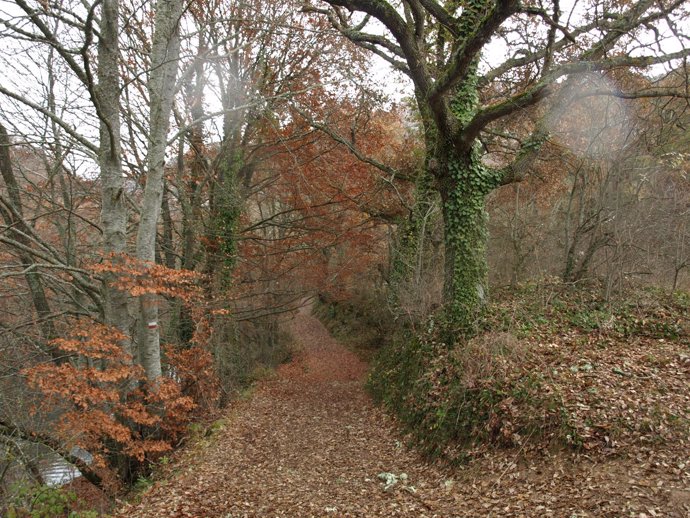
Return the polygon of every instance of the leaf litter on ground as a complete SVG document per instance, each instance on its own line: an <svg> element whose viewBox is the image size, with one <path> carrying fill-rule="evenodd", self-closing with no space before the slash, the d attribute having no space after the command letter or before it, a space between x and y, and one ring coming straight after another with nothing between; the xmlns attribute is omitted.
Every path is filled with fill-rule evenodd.
<svg viewBox="0 0 690 518"><path fill-rule="evenodd" d="M394 419L372 404L362 385L368 366L330 336L321 323L304 309L294 320L291 331L302 346L293 361L280 367L275 378L261 382L250 399L234 404L223 426L208 445L182 453L170 468L167 480L154 484L137 503L126 504L114 515L119 518L168 517L420 517L437 518L493 516L643 517L647 516L690 517L690 447L687 429L690 405L690 364L686 341L646 337L612 336L563 328L535 329L529 340L536 368L548 373L549 390L559 391L567 408L569 429L580 446L577 450L554 446L553 442L527 442L513 448L476 448L466 465L453 468L426 460L406 445Z"/></svg>

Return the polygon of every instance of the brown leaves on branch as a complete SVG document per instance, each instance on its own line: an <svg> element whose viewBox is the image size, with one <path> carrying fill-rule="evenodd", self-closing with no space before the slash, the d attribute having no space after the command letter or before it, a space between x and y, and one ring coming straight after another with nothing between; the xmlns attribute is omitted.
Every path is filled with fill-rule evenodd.
<svg viewBox="0 0 690 518"><path fill-rule="evenodd" d="M199 273L189 270L180 270L169 268L163 265L145 262L124 254L110 256L99 263L92 265L90 269L96 273L108 273L116 275L117 279L115 282L115 286L133 296L139 296L145 294L155 294L179 299L187 303L200 300L202 292L199 286L202 277Z"/></svg>
<svg viewBox="0 0 690 518"><path fill-rule="evenodd" d="M62 363L42 363L28 368L23 372L29 384L43 395L41 402L33 411L48 414L60 409L55 428L56 435L70 447L77 445L93 454L95 466L106 467L109 457L123 455L139 462L153 458L168 450L180 439L195 410L209 407L216 399L217 391L211 355L200 346L179 351L167 346L165 375L154 388L147 384L143 369L121 345L127 337L116 328L86 319L72 319L63 332L63 337L53 340L51 345L68 360ZM191 307L199 324L205 313L201 300L200 277L196 272L174 270L158 265L141 263L127 256L116 256L90 268L97 274L108 273L118 287L134 296L144 293L153 293L180 300ZM205 343L207 328L202 322L197 328L196 344Z"/></svg>
<svg viewBox="0 0 690 518"><path fill-rule="evenodd" d="M60 365L42 364L29 368L24 372L30 384L45 396L37 410L48 411L57 408L64 409L56 428L58 435L67 442L81 447L94 454L96 465L104 465L105 457L115 449L142 462L147 455L169 450L172 442L178 438L196 405L191 397L183 395L180 385L174 379L164 379L156 391L147 390L142 369L133 363L131 357L122 351L118 344L122 337L118 331L107 326L89 321L76 320L70 337L54 340L54 346L71 357L73 361ZM129 390L124 387L136 387Z"/></svg>

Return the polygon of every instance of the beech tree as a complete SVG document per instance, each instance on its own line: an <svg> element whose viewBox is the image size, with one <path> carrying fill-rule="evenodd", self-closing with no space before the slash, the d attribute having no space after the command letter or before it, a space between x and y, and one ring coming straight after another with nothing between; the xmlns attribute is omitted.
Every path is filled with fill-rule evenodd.
<svg viewBox="0 0 690 518"><path fill-rule="evenodd" d="M150 60L151 67L148 85L149 109L149 132L146 182L136 242L136 250L137 258L150 264L155 264L157 231L163 199L165 156L173 102L176 91L176 81L180 58L180 43L179 26L184 6L182 0L157 1ZM142 363L148 379L156 382L162 376L158 316L158 307L155 295L145 294L140 297L139 345Z"/></svg>
<svg viewBox="0 0 690 518"><path fill-rule="evenodd" d="M434 0L327 0L309 3L304 9L328 17L333 27L355 44L374 53L411 80L423 128L426 153L425 168L441 198L445 240L444 311L451 331L463 337L473 334L487 296L486 227L485 201L488 194L501 186L521 180L529 172L550 132L550 124L577 91L577 73L587 72L606 75L622 68L642 69L661 64L675 65L690 53L681 20L688 10L683 0L609 2L605 0L593 0L572 6L564 13L559 0L537 2L510 0L468 0L441 2ZM482 132L500 119L543 102L545 114L535 125L529 137L515 147L512 161L491 165L483 159ZM634 91L604 88L595 95L634 96L684 96L682 89L645 89ZM502 43L510 56L498 63L490 52Z"/></svg>
<svg viewBox="0 0 690 518"><path fill-rule="evenodd" d="M173 99L177 91L182 2L156 2L151 22L123 20L120 0L87 3L37 2L3 2L2 42L16 51L32 48L32 52L2 53L2 60L9 65L8 79L0 87L0 114L14 131L11 139L1 127L0 136L3 188L3 228L16 228L4 242L13 253L22 248L21 264L43 332L39 343L51 357L43 372L32 369L41 357L23 366L26 383L18 386L44 393L44 406L36 407L39 414L18 422L29 431L44 418L55 425L51 431L69 444L76 438L95 453L109 450L109 465L117 467L123 479L135 472L148 454L155 455L172 435L146 418L148 424L136 418L144 408L154 408L162 423L172 422L169 402L164 401L172 386L179 394L181 370L169 354L167 364L177 374L162 381L160 344L157 325L159 300L188 295L192 283L174 293L159 289L164 283L181 279L174 271L154 267L157 231L162 201L164 167ZM88 206L74 209L72 186L63 185L62 204L52 192L45 197L50 211L42 211L44 203L25 203L33 198L25 175L20 184L13 173L10 151L23 148L14 142L23 142L32 159L39 162L32 175L44 189L55 179L65 183L70 159L81 164L81 169L72 172L74 185L95 185L101 196L89 196ZM103 355L109 344L100 341L91 359L84 349L66 350L55 341L78 328L90 328L82 337L95 336L98 325L111 333L112 360ZM133 119L125 108L129 103L122 93L132 84L139 88L137 101L146 107L146 117L135 122L143 143L139 149L127 148L122 123ZM84 406L72 397L78 392L105 387L103 375L116 382L110 395L103 392L89 406L103 405L107 410L94 416L79 415ZM146 41L137 59L127 60L129 48L123 48L123 24L139 28ZM126 177L138 152L143 151L147 160L139 165L144 187L141 206L133 202L138 184ZM120 432L126 429L151 441L135 452ZM111 405L113 400L132 401L140 397L140 408L117 413ZM77 234L78 220L88 220L92 226L85 244ZM96 441L87 446L84 431L107 422L111 423L92 436ZM44 220L66 238L58 244ZM104 374L117 363L122 363L120 374ZM138 226L132 226L131 212L139 213ZM138 230L136 244L132 243L132 230ZM190 398L185 404L189 411L195 406ZM134 250L138 262L126 257ZM57 384L52 381L63 374L65 378ZM66 228L59 228L66 213ZM75 290L66 289L63 284L71 283ZM138 66L134 71L124 64ZM133 455L137 463L127 462ZM194 363L187 360L185 369Z"/></svg>
<svg viewBox="0 0 690 518"><path fill-rule="evenodd" d="M25 40L46 51L35 58L37 63L47 54L51 66L62 70L62 76L58 78L60 93L65 96L81 93L86 103L76 108L57 102L51 86L48 102L36 98L36 89L25 90L20 81L14 81L16 88L3 87L0 91L6 98L45 117L59 132L53 130L55 141L69 153L68 139L76 141L89 160L98 163L101 191L100 203L103 259L120 264L129 250L128 245L130 212L133 207L139 215L134 255L145 265L153 265L163 196L165 153L167 148L173 100L178 91L177 76L180 65L180 26L185 6L181 1L160 1L152 8L152 22L129 20L123 24L120 0L111 0L77 5L55 2L42 4L19 0L8 4L10 14L3 22L5 30L2 36L20 47ZM148 380L155 385L162 372L161 363L157 296L152 293L141 294L138 308L132 307L130 295L118 287L118 272L105 271L102 279L100 320L121 331L123 350L144 367ZM124 110L123 91L130 95L126 87L133 84L140 104L146 105L146 119L135 121L146 159L138 164L144 189L141 207L132 206L125 168L141 150L131 143L124 142L122 133L123 123L135 119L134 110ZM133 57L131 49L123 49L124 24L141 35L143 51ZM20 76L21 65L13 63L13 79ZM55 84L55 74L49 73L51 85ZM80 126L73 124L78 119L88 122ZM97 139L92 125L97 123ZM41 78L40 68L34 73ZM19 127L27 123L16 121Z"/></svg>

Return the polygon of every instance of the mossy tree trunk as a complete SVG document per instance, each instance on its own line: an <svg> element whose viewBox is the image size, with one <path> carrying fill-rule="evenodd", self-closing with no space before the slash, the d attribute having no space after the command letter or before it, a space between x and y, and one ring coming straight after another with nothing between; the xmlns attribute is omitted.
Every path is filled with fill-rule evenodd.
<svg viewBox="0 0 690 518"><path fill-rule="evenodd" d="M442 203L445 237L444 314L452 342L465 339L475 332L487 298L487 268L486 257L487 219L485 209L486 196L500 185L520 180L531 165L545 139L544 129L539 127L523 142L513 162L497 169L486 167L481 160L480 133L493 122L537 103L552 92L551 86L561 75L551 75L557 35L557 24L547 27L542 57L530 49L524 52L530 56L524 63L531 66L538 61L542 67L541 80L532 82L524 88L511 91L496 103L496 91L489 95L489 104L481 106L479 91L514 67L519 68L522 58L506 62L506 70L497 69L481 75L478 65L483 50L498 33L512 29L503 24L512 16L525 11L526 7L517 0L461 0L450 2L392 2L384 0L324 0L330 9L306 8L320 14L326 14L334 27L355 44L376 53L410 78L414 85L416 102L421 119L425 138L427 174L434 178ZM344 10L357 11L365 16L365 21L357 25L349 23L343 15ZM375 19L387 29L385 35L371 34L368 19ZM408 248L418 244L415 233L403 237ZM600 56L600 47L593 47L587 57ZM546 11L530 9L531 14L550 15ZM553 15L556 20L561 12L556 3ZM414 229L414 220L405 230Z"/></svg>
<svg viewBox="0 0 690 518"><path fill-rule="evenodd" d="M459 152L455 146L448 146L439 150L438 167L435 174L438 179L443 208L445 254L444 277L444 300L445 316L450 332L464 338L475 333L488 296L488 271L486 249L488 234L488 218L485 207L487 195L499 185L500 174L482 164L480 145L475 142L464 152ZM457 86L449 103L450 110L460 128L466 127L473 119L479 107L478 78L477 74L478 62L476 59L468 68L467 79ZM470 4L470 8L477 8L477 17L481 13L481 9ZM432 120L426 120L426 124L432 124Z"/></svg>
<svg viewBox="0 0 690 518"><path fill-rule="evenodd" d="M218 294L230 287L232 274L235 266L237 254L237 229L243 205L239 184L239 177L243 162L241 151L232 140L227 139L221 144L221 149L214 165L216 175L210 207L211 211L209 226L209 241L212 245L212 249L208 251L206 269L206 273L211 280L211 297Z"/></svg>
<svg viewBox="0 0 690 518"><path fill-rule="evenodd" d="M488 234L487 227L488 218L485 208L485 200L488 193L489 175L482 165L476 152L464 157L456 157L448 164L448 174L440 186L443 208L444 238L445 244L444 283L444 301L445 315L450 331L458 334L463 337L471 336L476 330L478 321L482 314L488 296L488 287L486 246Z"/></svg>

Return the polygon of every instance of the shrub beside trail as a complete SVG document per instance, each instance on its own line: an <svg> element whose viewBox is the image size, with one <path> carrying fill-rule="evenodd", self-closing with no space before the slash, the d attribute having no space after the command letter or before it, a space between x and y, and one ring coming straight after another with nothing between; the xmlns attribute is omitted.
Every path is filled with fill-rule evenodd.
<svg viewBox="0 0 690 518"><path fill-rule="evenodd" d="M453 462L467 460L492 447L557 448L618 453L635 446L663 443L687 443L690 432L690 353L688 333L690 297L684 292L669 296L654 290L640 290L617 302L602 301L592 291L557 284L525 286L518 290L497 292L488 310L485 331L465 344L449 347L441 339L440 326L429 318L422 328L408 328L398 333L393 342L380 351L372 363L367 386L375 399L396 415L411 437L425 452Z"/></svg>

